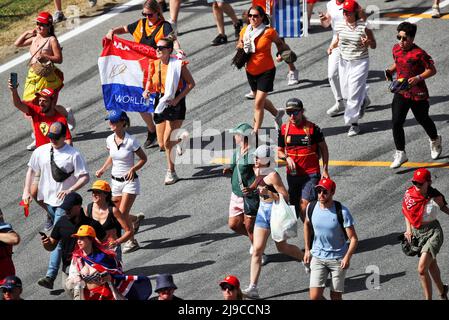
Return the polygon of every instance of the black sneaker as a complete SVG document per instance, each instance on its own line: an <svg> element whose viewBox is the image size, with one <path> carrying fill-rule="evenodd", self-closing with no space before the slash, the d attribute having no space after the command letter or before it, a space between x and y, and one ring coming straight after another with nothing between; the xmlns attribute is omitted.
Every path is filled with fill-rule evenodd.
<svg viewBox="0 0 449 320"><path fill-rule="evenodd" d="M168 11L168 7L166 2L165 1L165 0L163 1L158 1L158 3L160 6L163 12L167 12Z"/></svg>
<svg viewBox="0 0 449 320"><path fill-rule="evenodd" d="M240 32L243 25L243 21L240 19L239 19L237 24L234 25L235 35L235 36L238 40L240 36Z"/></svg>
<svg viewBox="0 0 449 320"><path fill-rule="evenodd" d="M152 147L156 141L157 135L156 137L156 132L152 132L148 131L147 139L144 144L144 148L147 149Z"/></svg>
<svg viewBox="0 0 449 320"><path fill-rule="evenodd" d="M48 289L53 289L54 281L54 279L47 276L38 280L37 284Z"/></svg>
<svg viewBox="0 0 449 320"><path fill-rule="evenodd" d="M216 36L216 37L212 42L212 46L216 46L224 44L228 43L227 42L227 36L225 35L220 34Z"/></svg>

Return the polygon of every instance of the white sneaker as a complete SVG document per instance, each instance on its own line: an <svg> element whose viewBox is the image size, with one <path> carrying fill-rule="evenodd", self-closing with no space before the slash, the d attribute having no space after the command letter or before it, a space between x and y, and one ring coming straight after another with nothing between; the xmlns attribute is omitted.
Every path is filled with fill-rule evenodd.
<svg viewBox="0 0 449 320"><path fill-rule="evenodd" d="M165 182L164 180L165 185L170 185L176 183L179 179L179 178L174 170L173 172L169 170L168 169L165 178Z"/></svg>
<svg viewBox="0 0 449 320"><path fill-rule="evenodd" d="M136 239L132 240L128 240L124 245L122 249L122 252L123 254L130 253L139 249L140 247Z"/></svg>
<svg viewBox="0 0 449 320"><path fill-rule="evenodd" d="M430 143L431 153L431 158L435 160L436 159L440 156L442 151L441 140L442 140L441 135L438 135L437 139L433 141L434 140L429 139Z"/></svg>
<svg viewBox="0 0 449 320"><path fill-rule="evenodd" d="M291 86L299 83L298 78L298 74L299 74L298 70L293 70L295 71L289 71L287 77L288 85Z"/></svg>
<svg viewBox="0 0 449 320"><path fill-rule="evenodd" d="M255 287L249 286L249 287L243 290L242 289L242 294L246 297L252 299L260 299L260 298L257 287Z"/></svg>
<svg viewBox="0 0 449 320"><path fill-rule="evenodd" d="M360 132L360 126L358 125L351 125L348 132L348 137L351 137L359 134Z"/></svg>
<svg viewBox="0 0 449 320"><path fill-rule="evenodd" d="M391 168L393 169L398 168L404 163L408 161L408 159L405 151L396 150L395 154L394 155L394 159L390 167Z"/></svg>
<svg viewBox="0 0 449 320"><path fill-rule="evenodd" d="M337 102L330 108L328 109L326 113L330 116L332 117L337 115L345 110L345 107L344 100L342 99Z"/></svg>
<svg viewBox="0 0 449 320"><path fill-rule="evenodd" d="M359 119L362 119L365 114L366 109L371 103L370 97L366 96L361 107L359 114Z"/></svg>
<svg viewBox="0 0 449 320"><path fill-rule="evenodd" d="M433 5L432 8L432 18L439 18L441 17L439 5Z"/></svg>
<svg viewBox="0 0 449 320"><path fill-rule="evenodd" d="M30 151L32 151L36 149L36 142L34 139L33 142L28 145L27 145L26 149Z"/></svg>
<svg viewBox="0 0 449 320"><path fill-rule="evenodd" d="M186 148L186 144L188 140L189 136L189 132L188 131L184 131L178 138L179 142L176 146L177 155L180 156L184 153Z"/></svg>
<svg viewBox="0 0 449 320"><path fill-rule="evenodd" d="M276 130L279 130L281 128L283 121L282 119L285 114L285 110L284 109L280 109L279 108L278 113L275 118L275 126Z"/></svg>
<svg viewBox="0 0 449 320"><path fill-rule="evenodd" d="M135 234L139 231L141 221L145 219L145 214L143 212L139 212L135 217L136 217L136 221L133 222L134 235Z"/></svg>
<svg viewBox="0 0 449 320"><path fill-rule="evenodd" d="M67 122L69 130L72 131L75 129L76 125L76 119L75 121L73 110L71 108L67 108L67 114L68 112L67 118Z"/></svg>
<svg viewBox="0 0 449 320"><path fill-rule="evenodd" d="M251 90L249 93L245 95L245 99L246 98L250 100L256 99L255 98L255 96Z"/></svg>

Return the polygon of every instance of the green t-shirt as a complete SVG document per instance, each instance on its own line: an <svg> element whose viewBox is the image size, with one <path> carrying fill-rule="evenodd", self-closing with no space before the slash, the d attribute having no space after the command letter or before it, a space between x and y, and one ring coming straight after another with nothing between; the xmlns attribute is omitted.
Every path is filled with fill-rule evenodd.
<svg viewBox="0 0 449 320"><path fill-rule="evenodd" d="M231 162L231 166L230 166L233 171L231 179L232 191L234 194L240 197L244 197L240 186L240 182L237 170L239 170L242 179L243 187L247 187L253 183L255 179L255 174L253 169L254 163L253 159L248 156L253 153L249 149L239 160L240 152L240 148L238 148L234 151ZM237 164L237 158L238 160L238 167Z"/></svg>

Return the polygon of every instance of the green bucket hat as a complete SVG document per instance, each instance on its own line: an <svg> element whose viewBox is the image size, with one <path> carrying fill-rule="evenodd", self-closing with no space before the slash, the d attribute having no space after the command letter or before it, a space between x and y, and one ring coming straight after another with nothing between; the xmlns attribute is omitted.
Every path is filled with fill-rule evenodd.
<svg viewBox="0 0 449 320"><path fill-rule="evenodd" d="M247 123L240 123L234 128L229 130L230 133L233 134L239 134L245 136L250 136L253 129L253 127Z"/></svg>

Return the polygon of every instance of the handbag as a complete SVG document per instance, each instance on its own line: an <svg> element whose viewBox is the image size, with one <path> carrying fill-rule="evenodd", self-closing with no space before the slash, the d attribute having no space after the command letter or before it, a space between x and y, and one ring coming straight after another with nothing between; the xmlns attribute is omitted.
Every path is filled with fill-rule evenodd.
<svg viewBox="0 0 449 320"><path fill-rule="evenodd" d="M34 73L38 75L38 76L45 77L49 76L54 70L55 68L54 63L50 60L45 61L41 61L38 59L32 64L31 65L31 61L36 54L42 50L49 40L48 38L45 43L31 56L29 63L30 67L32 68Z"/></svg>
<svg viewBox="0 0 449 320"><path fill-rule="evenodd" d="M54 154L53 147L51 147L50 152L50 157L51 171L53 179L57 182L62 182L64 181L71 176L74 172L74 170L73 170L69 173L66 172L62 169L58 167L54 160Z"/></svg>
<svg viewBox="0 0 449 320"><path fill-rule="evenodd" d="M411 241L410 243L404 235L404 234L399 235L399 239L401 242L401 248L404 254L408 256L414 256L418 255L420 256L421 249L422 249L418 244L419 241L416 237L412 236Z"/></svg>
<svg viewBox="0 0 449 320"><path fill-rule="evenodd" d="M251 215L257 215L258 210L260 202L260 199L257 191L255 190L246 196L244 193L243 198L244 210L244 214ZM236 168L239 181L240 188L242 189L245 187L242 181L241 174L238 167L239 160L243 157L240 154L239 157L236 162Z"/></svg>
<svg viewBox="0 0 449 320"><path fill-rule="evenodd" d="M284 61L287 63L293 63L297 61L297 56L294 51L290 50L285 50L280 53L281 56L283 61Z"/></svg>
<svg viewBox="0 0 449 320"><path fill-rule="evenodd" d="M277 242L288 240L286 239L297 237L297 219L295 211L294 206L289 206L281 194L279 194L279 201L273 203L271 211L270 227L272 239Z"/></svg>
<svg viewBox="0 0 449 320"><path fill-rule="evenodd" d="M240 69L246 65L246 64L249 60L251 55L250 53L246 53L243 48L237 48L236 52L233 58L232 59L231 65L233 65L237 67L237 69Z"/></svg>

